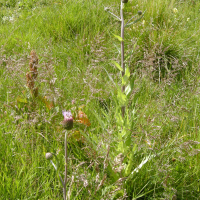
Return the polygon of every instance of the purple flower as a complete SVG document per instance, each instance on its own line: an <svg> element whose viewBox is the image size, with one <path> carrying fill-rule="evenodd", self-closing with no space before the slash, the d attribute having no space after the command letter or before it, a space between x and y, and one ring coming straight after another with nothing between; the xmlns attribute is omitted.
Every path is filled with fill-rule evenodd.
<svg viewBox="0 0 200 200"><path fill-rule="evenodd" d="M67 130L71 130L73 127L73 119L71 111L67 111L66 110L62 111L64 118L63 122L62 120L63 127Z"/></svg>

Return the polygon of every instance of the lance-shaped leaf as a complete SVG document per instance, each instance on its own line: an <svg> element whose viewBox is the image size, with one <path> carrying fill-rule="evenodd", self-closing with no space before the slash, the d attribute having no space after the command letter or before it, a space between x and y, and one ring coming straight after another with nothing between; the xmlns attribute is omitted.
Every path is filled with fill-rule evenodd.
<svg viewBox="0 0 200 200"><path fill-rule="evenodd" d="M129 80L129 77L126 75L125 74L122 78L122 85L127 85Z"/></svg>
<svg viewBox="0 0 200 200"><path fill-rule="evenodd" d="M142 19L146 11L143 11L145 12L141 15L142 16L130 23L126 23L128 24L124 25L126 26L124 27L129 26L136 23ZM127 21L129 22L131 20ZM131 17L131 19L132 19L132 18Z"/></svg>
<svg viewBox="0 0 200 200"><path fill-rule="evenodd" d="M126 67L125 74L129 79L130 76L130 71L128 67Z"/></svg>
<svg viewBox="0 0 200 200"><path fill-rule="evenodd" d="M128 66L125 71L125 74L122 78L122 85L127 85L129 81L130 73Z"/></svg>
<svg viewBox="0 0 200 200"><path fill-rule="evenodd" d="M121 37L117 35L113 34L121 43L123 41L122 37Z"/></svg>
<svg viewBox="0 0 200 200"><path fill-rule="evenodd" d="M131 91L131 87L130 84L128 84L125 89L125 93L127 97L129 95Z"/></svg>
<svg viewBox="0 0 200 200"><path fill-rule="evenodd" d="M107 7L105 7L104 10L111 14L113 17L119 21L121 21L121 19L117 16L108 10L111 10Z"/></svg>
<svg viewBox="0 0 200 200"><path fill-rule="evenodd" d="M125 94L119 89L118 90L117 98L120 106L125 106L127 101L127 98Z"/></svg>
<svg viewBox="0 0 200 200"><path fill-rule="evenodd" d="M114 61L110 61L121 71L123 71L122 67L116 62Z"/></svg>

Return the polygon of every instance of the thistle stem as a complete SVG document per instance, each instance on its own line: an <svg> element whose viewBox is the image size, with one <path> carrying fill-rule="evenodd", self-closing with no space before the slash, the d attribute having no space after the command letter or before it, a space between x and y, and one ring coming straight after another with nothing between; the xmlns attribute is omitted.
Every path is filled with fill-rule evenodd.
<svg viewBox="0 0 200 200"><path fill-rule="evenodd" d="M121 16L121 36L122 40L121 43L121 68L123 69L122 74L122 79L125 73L125 69L124 58L124 24L123 9L123 3L121 0L121 8L120 12ZM122 109L122 118L124 118L125 112L125 106L122 106L121 111ZM125 89L125 85L122 85L122 93L124 93Z"/></svg>
<svg viewBox="0 0 200 200"><path fill-rule="evenodd" d="M67 177L67 134L68 134L66 130L65 135L65 172L64 185L63 190L64 200L68 200L66 198L66 191Z"/></svg>

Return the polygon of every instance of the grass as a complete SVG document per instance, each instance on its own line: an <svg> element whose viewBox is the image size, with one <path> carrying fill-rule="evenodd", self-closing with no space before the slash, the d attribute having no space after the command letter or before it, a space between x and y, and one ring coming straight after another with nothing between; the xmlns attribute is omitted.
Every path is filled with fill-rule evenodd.
<svg viewBox="0 0 200 200"><path fill-rule="evenodd" d="M200 182L199 156L200 142L199 129L200 123L199 104L199 20L199 2L175 0L171 1L130 1L125 6L124 11L126 21L140 10L145 12L143 19L136 24L129 26L125 31L125 50L127 59L126 64L131 68L131 76L135 73L134 89L128 101L124 123L125 129L121 132L119 104L115 84L121 84L120 74L111 61L120 62L120 44L113 35L120 35L120 23L105 11L103 7L109 7L112 12L119 16L119 2L115 0L108 1L102 0L51 1L39 0L14 1L10 0L0 2L1 11L0 18L0 95L0 171L0 199L62 199L62 188L58 175L45 157L45 152L52 152L56 154L60 162L60 170L64 172L64 131L60 123L63 119L62 110L76 109L84 104L83 112L87 114L91 126L75 123L74 130L81 132L71 132L68 145L69 156L68 161L68 181L67 188L70 199L173 199L199 199ZM29 70L30 51L35 50L39 59L38 74L35 84L38 89L38 96L33 96L26 84L26 74ZM75 105L70 104L72 100L76 101Z"/></svg>

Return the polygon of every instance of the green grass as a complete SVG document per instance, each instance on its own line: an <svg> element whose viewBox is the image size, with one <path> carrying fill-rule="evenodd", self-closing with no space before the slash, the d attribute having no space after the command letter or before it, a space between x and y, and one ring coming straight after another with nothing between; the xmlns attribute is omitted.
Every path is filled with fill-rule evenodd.
<svg viewBox="0 0 200 200"><path fill-rule="evenodd" d="M199 46L200 42L199 29L199 1L168 0L164 1L130 0L124 9L126 22L140 10L146 13L140 22L125 28L125 54L129 57L126 62L131 70L131 75L135 74L135 84L126 109L125 132L128 137L123 136L119 119L119 104L117 96L117 90L112 81L120 85L121 81L120 74L111 61L120 62L120 43L112 34L120 35L120 23L105 11L103 7L109 7L112 12L119 16L119 1L94 0L56 1L35 0L17 1L0 1L1 12L0 17L0 128L0 199L62 199L62 187L58 175L49 161L45 159L45 152L52 152L56 154L60 162L61 175L63 176L64 166L64 131L60 123L63 119L62 110L73 108L71 101L75 99L77 107L85 104L83 111L87 114L91 124L89 127L76 123L74 129L82 133L84 141L78 140L76 135L71 134L68 145L69 154L68 163L68 181L67 188L71 199L171 199L175 196L179 199L199 199L200 193L200 165L199 161L200 137L200 128ZM39 59L37 83L39 97L34 98L26 84L26 74L29 70L29 56L32 49L36 51ZM44 97L50 102L54 102L53 109L48 109L49 103L45 102ZM116 161L116 156L123 152L123 159Z"/></svg>

